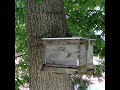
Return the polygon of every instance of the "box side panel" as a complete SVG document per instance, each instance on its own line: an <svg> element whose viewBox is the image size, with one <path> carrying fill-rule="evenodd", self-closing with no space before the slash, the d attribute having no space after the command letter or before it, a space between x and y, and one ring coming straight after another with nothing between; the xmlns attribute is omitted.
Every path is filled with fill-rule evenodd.
<svg viewBox="0 0 120 90"><path fill-rule="evenodd" d="M93 45L91 45L88 47L87 54L87 63L89 64L93 64Z"/></svg>
<svg viewBox="0 0 120 90"><path fill-rule="evenodd" d="M80 49L79 47L80 51L80 54L79 59L80 57L79 61L80 59L80 66L85 65L86 65L86 58L87 60L86 56L87 54L86 47L88 46L84 45L80 45Z"/></svg>

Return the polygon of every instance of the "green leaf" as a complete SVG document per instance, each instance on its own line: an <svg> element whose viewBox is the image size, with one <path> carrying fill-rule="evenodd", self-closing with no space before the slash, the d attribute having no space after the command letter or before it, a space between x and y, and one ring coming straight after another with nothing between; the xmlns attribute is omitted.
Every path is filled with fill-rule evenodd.
<svg viewBox="0 0 120 90"><path fill-rule="evenodd" d="M19 89L20 85L20 83L19 85L17 81L15 83L15 90L21 90Z"/></svg>

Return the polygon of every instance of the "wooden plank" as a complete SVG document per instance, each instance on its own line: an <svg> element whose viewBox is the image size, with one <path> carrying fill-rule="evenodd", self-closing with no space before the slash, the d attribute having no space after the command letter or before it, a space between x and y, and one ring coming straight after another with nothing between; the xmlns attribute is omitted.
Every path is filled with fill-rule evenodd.
<svg viewBox="0 0 120 90"><path fill-rule="evenodd" d="M88 63L93 63L93 45L89 45L91 46L88 46L87 55L87 63L90 64Z"/></svg>
<svg viewBox="0 0 120 90"><path fill-rule="evenodd" d="M78 59L78 54L79 54L78 50L78 46L76 45L53 45L51 46L46 46L46 63L49 64L54 64L69 65L77 65L76 59L77 61Z"/></svg>
<svg viewBox="0 0 120 90"><path fill-rule="evenodd" d="M67 68L66 67L58 67L59 65L58 66L57 65L54 65L52 66L52 65L49 65L47 66L46 64L43 68L43 71L45 71L45 72L58 73L59 75L60 73L65 73L65 74L76 74L76 73L83 73L83 72L93 72L94 71L94 65L92 65L90 64L87 66L87 71L86 71L86 69L84 68L80 70L79 68L68 68L68 67ZM57 66L57 67L56 66Z"/></svg>
<svg viewBox="0 0 120 90"><path fill-rule="evenodd" d="M44 65L47 67L51 67L64 68L76 68L78 66L74 65L59 65L49 64Z"/></svg>
<svg viewBox="0 0 120 90"><path fill-rule="evenodd" d="M80 40L43 40L43 45L61 45L74 44L78 44L82 43L83 44Z"/></svg>
<svg viewBox="0 0 120 90"><path fill-rule="evenodd" d="M80 67L82 65L86 65L87 54L86 45L81 45L80 47L80 51L79 56L80 54L79 58L80 62Z"/></svg>
<svg viewBox="0 0 120 90"><path fill-rule="evenodd" d="M77 71L77 69L64 68L60 68L52 67L44 67L43 70L45 72L58 73L58 74L62 73L67 74L75 74Z"/></svg>
<svg viewBox="0 0 120 90"><path fill-rule="evenodd" d="M84 45L82 44L87 45L88 45L88 39L84 39L83 37L83 39L79 38L42 38L43 45L46 45L44 46L49 45L64 45L73 44L76 45L74 44L80 45ZM94 45L95 43L95 39L90 39L90 43Z"/></svg>
<svg viewBox="0 0 120 90"><path fill-rule="evenodd" d="M70 65L77 66L77 61L80 60L80 64L79 62L80 65L84 65L86 64L86 60L88 60L87 63L93 63L93 46L90 46L90 50L89 54L87 49L89 47L85 45L81 45L80 48L80 52L77 45L54 45L50 46L52 45L48 46L50 45L46 46L46 55L45 53L46 60L46 64L62 65ZM87 56L88 53L89 55ZM79 55L80 57L77 56Z"/></svg>

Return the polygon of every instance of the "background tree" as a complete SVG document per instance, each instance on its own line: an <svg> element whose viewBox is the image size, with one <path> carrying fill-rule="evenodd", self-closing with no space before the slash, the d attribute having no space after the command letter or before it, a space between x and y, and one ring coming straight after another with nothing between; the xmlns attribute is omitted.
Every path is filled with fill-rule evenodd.
<svg viewBox="0 0 120 90"><path fill-rule="evenodd" d="M64 8L66 16L67 23L68 29L67 29L72 36L78 36L88 38L92 38L96 39L96 45L94 49L95 56L100 56L101 58L105 56L104 52L105 48L105 43L102 37L105 36L104 21L104 14L105 16L104 7L104 0L68 0L64 0ZM28 37L27 38L25 26L25 21L24 12L25 14L24 8L24 4L25 4L24 0L16 0L15 3L15 10L16 8L15 16L16 21L15 19L16 28L15 26L16 34L16 52L18 53L27 54L28 49L27 48L27 43L26 41ZM20 85L25 85L23 84L28 83L29 78L28 69L28 62L27 55L23 55L22 58L24 58L24 61L22 61L17 64L16 65L16 90L17 90ZM101 75L102 72L104 72L104 61L101 65L96 67L96 74L97 76ZM95 35L95 31L100 31L101 29L102 33L98 36ZM37 2L36 4L43 4L38 2ZM58 33L60 33L59 31ZM45 35L44 37L46 37Z"/></svg>

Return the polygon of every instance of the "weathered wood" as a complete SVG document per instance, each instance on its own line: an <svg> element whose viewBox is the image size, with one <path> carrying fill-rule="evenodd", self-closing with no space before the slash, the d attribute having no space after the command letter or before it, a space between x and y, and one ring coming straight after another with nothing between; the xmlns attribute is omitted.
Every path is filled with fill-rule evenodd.
<svg viewBox="0 0 120 90"><path fill-rule="evenodd" d="M77 69L80 72L86 72L88 68L89 69L93 68L93 45L95 44L95 40L93 39L85 39L85 38L83 39L79 37L74 37L69 38L42 38L44 46L46 47L45 54L45 61L44 63L47 68L48 71L55 72L71 74L71 73L75 73L73 69ZM80 69L82 67L85 66L84 68ZM80 68L78 68L79 66Z"/></svg>
<svg viewBox="0 0 120 90"><path fill-rule="evenodd" d="M91 46L86 46L88 47L87 52L87 63L90 64L88 63L93 63L93 45L89 45Z"/></svg>
<svg viewBox="0 0 120 90"><path fill-rule="evenodd" d="M70 38L42 38L43 42L43 43L45 46L48 45L69 45L67 44L71 45L69 44L77 45L75 44L80 45L78 44L83 45L88 45L88 39L77 37L73 37L75 38L72 37ZM95 39L89 39L91 44L94 45L95 45Z"/></svg>
<svg viewBox="0 0 120 90"><path fill-rule="evenodd" d="M46 46L46 59L45 63L47 64L62 65L66 65L75 66L77 65L77 61L80 60L79 63L79 65L84 65L88 63L92 63L93 61L93 43L91 44L90 42L89 45L87 45L83 43L82 42L82 46L80 43L82 39L77 37L78 38L43 38L44 45ZM89 42L89 40L87 39L83 39L83 42ZM92 42L94 41L95 43L95 40L92 40ZM89 53L88 51L89 49ZM91 40L90 41L91 43Z"/></svg>
<svg viewBox="0 0 120 90"><path fill-rule="evenodd" d="M61 65L49 64L44 65L47 67L52 67L65 68L76 68L78 66L74 65Z"/></svg>
<svg viewBox="0 0 120 90"><path fill-rule="evenodd" d="M79 55L78 51L78 47L75 45L51 45L53 46L50 45L48 46L46 46L46 64L54 64L69 65L76 65L76 63L77 65L76 60L78 60L78 53Z"/></svg>
<svg viewBox="0 0 120 90"><path fill-rule="evenodd" d="M90 64L89 63L86 70L86 66L82 69L80 69L78 68L83 67L81 66L73 68L70 67L68 66L69 67L65 66L61 67L61 65L47 65L43 67L43 71L47 72L56 73L61 74L59 73L73 74L87 72L93 72L94 70L94 66Z"/></svg>
<svg viewBox="0 0 120 90"><path fill-rule="evenodd" d="M67 68L63 68L51 67L44 67L43 71L48 72L54 73L58 73L58 74L62 73L65 74L63 73L68 74L75 74L78 70L77 69Z"/></svg>
<svg viewBox="0 0 120 90"><path fill-rule="evenodd" d="M80 45L79 48L80 52L79 53L79 64L80 66L85 65L86 65L87 55L87 49L86 51L87 46L85 45Z"/></svg>

